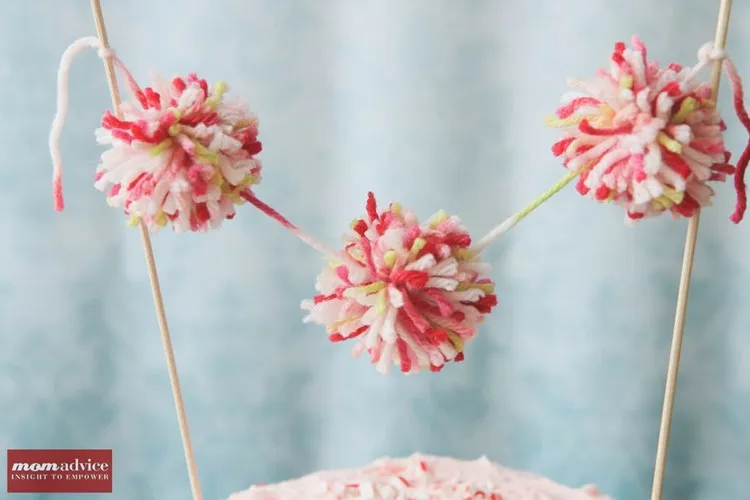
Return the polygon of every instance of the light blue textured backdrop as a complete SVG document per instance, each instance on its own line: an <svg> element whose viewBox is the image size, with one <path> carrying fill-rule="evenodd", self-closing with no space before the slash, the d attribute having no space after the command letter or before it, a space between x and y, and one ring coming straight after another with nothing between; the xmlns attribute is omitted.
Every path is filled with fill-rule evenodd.
<svg viewBox="0 0 750 500"><path fill-rule="evenodd" d="M329 344L322 328L301 324L300 299L311 295L321 259L313 252L249 206L217 234L178 236L164 231L154 242L206 499L219 499L254 482L272 482L321 468L361 465L379 456L421 451L470 458L482 455L571 484L594 482L619 499L644 499L648 495L686 223L663 218L624 228L620 208L596 206L568 188L489 252L501 302L462 364L448 366L441 375L380 377L365 360L351 360L346 346ZM608 58L613 43L640 33L654 58L694 64L697 47L713 38L717 0L553 1L337 0L132 2L104 2L113 47L143 83L150 68L168 75L196 71L210 80L223 79L260 114L265 178L257 194L332 245L351 219L362 212L367 190L375 190L381 202L402 201L424 217L441 208L460 215L477 236L544 190L564 172L548 150L557 133L544 127L541 118L555 108L568 76L587 77ZM0 2L0 428L0 447L113 447L115 455L115 499L189 499L188 482L138 235L93 187L91 179L100 151L92 136L101 114L110 104L102 67L92 50L72 70L71 112L64 135L68 209L60 216L52 211L47 132L54 111L56 64L63 49L75 38L95 33L87 0ZM721 185L717 206L703 213L665 496L666 500L738 500L750 497L750 228L728 223L734 192ZM729 46L741 71L750 78L750 5L736 1ZM722 92L732 148L739 152L743 138L728 105L726 86Z"/></svg>

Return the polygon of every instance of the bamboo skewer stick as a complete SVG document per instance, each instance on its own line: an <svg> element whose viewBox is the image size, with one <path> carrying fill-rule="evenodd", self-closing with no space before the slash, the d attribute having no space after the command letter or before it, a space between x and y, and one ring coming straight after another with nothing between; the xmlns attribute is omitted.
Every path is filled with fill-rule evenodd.
<svg viewBox="0 0 750 500"><path fill-rule="evenodd" d="M186 413L172 344L154 256L149 233L144 221L140 221L139 227L153 298L156 315L161 335L170 381L171 389L177 414L179 429L183 445L185 457L193 500L203 500L202 492L195 458L191 441ZM116 78L115 69L111 55L104 57L105 69L113 105L113 110L118 119L122 119L120 94ZM110 48L100 0L91 0L91 8L94 18L98 37L104 50Z"/></svg>
<svg viewBox="0 0 750 500"><path fill-rule="evenodd" d="M688 304L688 300L700 219L700 212L697 213L689 220L678 292L674 326L666 382L665 393L658 440L652 489L651 500L661 500L666 470L667 456L679 370L684 329ZM714 50L725 50L732 5L732 0L721 0L714 43ZM722 60L715 60L713 64L711 80L713 102L717 101L722 70Z"/></svg>

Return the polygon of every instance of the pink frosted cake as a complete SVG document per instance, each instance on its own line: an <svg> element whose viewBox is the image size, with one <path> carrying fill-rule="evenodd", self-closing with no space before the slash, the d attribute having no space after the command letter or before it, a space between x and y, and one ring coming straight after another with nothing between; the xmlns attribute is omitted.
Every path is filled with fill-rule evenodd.
<svg viewBox="0 0 750 500"><path fill-rule="evenodd" d="M415 454L407 459L382 459L369 466L359 469L319 472L297 479L272 485L254 486L248 490L233 494L228 500L334 500L357 499L384 500L472 500L476 499L495 500L612 500L592 486L575 489L560 485L544 477L505 468L491 462L484 457L474 461L461 461L454 459Z"/></svg>

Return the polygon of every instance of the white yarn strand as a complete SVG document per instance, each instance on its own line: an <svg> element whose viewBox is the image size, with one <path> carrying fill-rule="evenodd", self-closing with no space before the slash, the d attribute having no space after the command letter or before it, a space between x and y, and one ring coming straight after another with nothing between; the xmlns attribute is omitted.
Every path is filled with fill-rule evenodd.
<svg viewBox="0 0 750 500"><path fill-rule="evenodd" d="M56 110L49 137L49 149L53 165L53 180L56 208L60 212L63 208L61 187L62 177L62 156L60 145L63 128L69 105L68 95L69 91L69 73L75 58L87 48L97 49L100 58L114 57L114 51L104 48L97 37L89 36L78 39L70 44L63 53L57 72L57 89Z"/></svg>

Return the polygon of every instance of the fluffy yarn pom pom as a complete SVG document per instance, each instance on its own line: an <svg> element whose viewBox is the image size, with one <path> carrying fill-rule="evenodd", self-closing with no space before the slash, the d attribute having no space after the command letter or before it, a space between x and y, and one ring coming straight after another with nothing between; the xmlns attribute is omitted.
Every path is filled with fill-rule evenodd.
<svg viewBox="0 0 750 500"><path fill-rule="evenodd" d="M457 217L440 212L422 225L415 215L393 204L385 211L378 213L374 196L370 192L367 203L367 216L354 222L346 240L342 262L323 270L317 280L316 288L320 293L311 300L303 301L302 308L310 311L305 320L325 325L333 342L356 339L355 356L366 350L380 372L387 373L392 365L399 365L402 372L409 373L428 368L438 372L448 361L463 361L465 344L476 336L478 326L497 303L493 281L487 277L490 267L467 250L471 242L470 236Z"/></svg>
<svg viewBox="0 0 750 500"><path fill-rule="evenodd" d="M98 142L112 147L102 154L95 180L96 189L108 190L108 201L111 206L123 208L134 223L141 219L151 229L161 228L170 223L176 232L201 231L218 228L224 220L235 216L235 206L244 203L241 194L260 181L261 163L254 157L263 149L257 139L259 122L239 101L228 102L223 98L228 86L220 82L210 89L205 81L193 74L184 79L178 77L167 83L154 76L153 87L141 90L128 74L128 80L136 100L121 104L122 120L107 111L97 132Z"/></svg>
<svg viewBox="0 0 750 500"><path fill-rule="evenodd" d="M563 128L564 137L553 145L553 153L564 158L564 165L569 169L582 171L577 187L580 193L600 202L614 202L626 208L626 219L635 220L669 211L675 218L693 216L699 207L709 206L714 192L707 182L724 180L736 170L728 163L730 154L725 148L723 134L725 126L712 100L710 85L695 81L696 71L673 63L663 68L647 58L645 45L634 36L629 49L622 43L616 43L609 70L600 69L593 80L570 82L579 92L566 95L551 124ZM710 55L702 53L704 60Z"/></svg>

